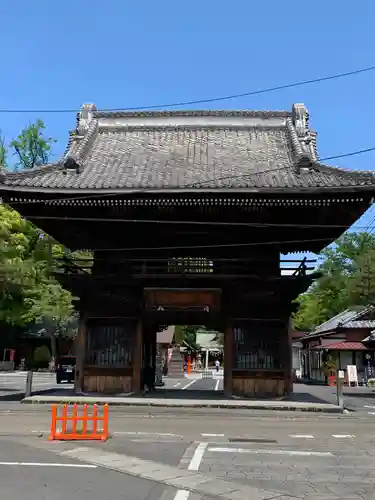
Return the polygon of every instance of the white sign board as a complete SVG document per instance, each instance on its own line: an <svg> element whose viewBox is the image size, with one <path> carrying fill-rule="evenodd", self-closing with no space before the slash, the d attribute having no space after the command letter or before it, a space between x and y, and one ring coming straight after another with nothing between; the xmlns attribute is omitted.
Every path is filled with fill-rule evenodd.
<svg viewBox="0 0 375 500"><path fill-rule="evenodd" d="M358 384L358 380L357 369L356 365L347 365L347 373L349 386L351 383L355 383L357 386Z"/></svg>

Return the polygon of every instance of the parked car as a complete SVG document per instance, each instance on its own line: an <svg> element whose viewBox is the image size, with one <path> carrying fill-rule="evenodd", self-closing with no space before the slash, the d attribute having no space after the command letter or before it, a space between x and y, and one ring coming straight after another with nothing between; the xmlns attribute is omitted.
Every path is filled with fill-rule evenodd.
<svg viewBox="0 0 375 500"><path fill-rule="evenodd" d="M75 378L76 357L72 356L61 356L58 361L56 369L56 381L59 385L63 380L69 383L73 383Z"/></svg>

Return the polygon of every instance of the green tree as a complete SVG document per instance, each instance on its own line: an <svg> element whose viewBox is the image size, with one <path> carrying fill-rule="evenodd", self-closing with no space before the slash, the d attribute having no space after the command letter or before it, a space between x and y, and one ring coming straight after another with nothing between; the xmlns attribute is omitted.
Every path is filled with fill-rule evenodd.
<svg viewBox="0 0 375 500"><path fill-rule="evenodd" d="M17 138L11 141L10 146L16 158L15 168L28 169L44 165L48 162L52 149L52 144L56 142L55 140L50 137L45 137L44 132L45 126L43 120L37 120L36 122L29 125L23 129Z"/></svg>
<svg viewBox="0 0 375 500"><path fill-rule="evenodd" d="M197 341L196 343L197 332L200 327L199 326L177 325L176 324L175 331L174 343L181 346L185 342L194 350L198 349Z"/></svg>
<svg viewBox="0 0 375 500"><path fill-rule="evenodd" d="M46 345L42 345L36 348L35 348L33 356L35 362L40 363L48 363L50 359L50 352L47 346Z"/></svg>
<svg viewBox="0 0 375 500"><path fill-rule="evenodd" d="M1 129L0 132L0 169L2 168L6 168L7 164L7 149L5 145L5 140L4 136L1 135Z"/></svg>
<svg viewBox="0 0 375 500"><path fill-rule="evenodd" d="M44 328L51 340L51 348L53 359L57 359L56 338L59 334L74 335L75 329L72 325L74 321L74 309L70 292L64 290L51 273L58 268L54 263L56 256L63 255L63 247L41 233L35 226L23 219L18 213L4 205L0 205L0 322L6 324L23 328L27 330ZM50 256L52 252L52 264Z"/></svg>
<svg viewBox="0 0 375 500"><path fill-rule="evenodd" d="M50 274L56 267L50 268L49 255L49 245L42 236L40 230L24 219L16 212L4 205L0 205L0 320L13 324L22 325L40 321L42 317L49 318L54 321L66 321L72 313L72 297ZM61 255L64 250L61 246L53 241L52 250L52 259L56 255Z"/></svg>
<svg viewBox="0 0 375 500"><path fill-rule="evenodd" d="M218 342L219 345L224 346L224 332L217 332L217 335L216 335L214 340L217 342Z"/></svg>
<svg viewBox="0 0 375 500"><path fill-rule="evenodd" d="M56 335L74 335L77 324L71 294L60 285L53 275L59 268L58 260L66 256L71 260L78 258L89 258L87 253L71 253L32 224L22 218L17 212L6 206L0 204L0 322L30 330L44 330L50 336L52 356L56 358ZM21 130L19 136L10 143L9 147L16 158L15 168L30 169L47 163L55 140L44 136L45 125L40 119ZM6 166L7 161L7 150L4 139L0 136L0 165Z"/></svg>
<svg viewBox="0 0 375 500"><path fill-rule="evenodd" d="M299 308L293 317L294 327L301 330L310 330L342 311L351 306L359 305L365 301L364 294L360 300L358 293L358 284L363 277L364 262L369 259L369 255L373 255L375 251L375 236L362 231L361 233L347 233L338 239L334 244L323 251L321 263L317 270L323 275L310 288L307 292L301 295L297 300Z"/></svg>
<svg viewBox="0 0 375 500"><path fill-rule="evenodd" d="M371 249L362 255L358 261L358 267L352 276L348 283L348 290L351 302L357 305L361 305L366 306L371 304L375 304L375 249Z"/></svg>

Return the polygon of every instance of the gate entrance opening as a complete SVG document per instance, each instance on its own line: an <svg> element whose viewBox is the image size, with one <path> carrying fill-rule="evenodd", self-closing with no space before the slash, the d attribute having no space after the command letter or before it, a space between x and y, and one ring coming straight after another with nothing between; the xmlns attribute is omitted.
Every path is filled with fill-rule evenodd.
<svg viewBox="0 0 375 500"><path fill-rule="evenodd" d="M191 335L186 338L194 340L189 344L182 333L186 330L186 326L174 325L167 327L163 325L154 326L150 325L144 332L142 368L143 378L141 386L154 397L162 397L209 398L222 396L224 388L224 347L221 343L222 333L215 331L209 331L200 326L190 326L189 330L195 333L196 340Z"/></svg>

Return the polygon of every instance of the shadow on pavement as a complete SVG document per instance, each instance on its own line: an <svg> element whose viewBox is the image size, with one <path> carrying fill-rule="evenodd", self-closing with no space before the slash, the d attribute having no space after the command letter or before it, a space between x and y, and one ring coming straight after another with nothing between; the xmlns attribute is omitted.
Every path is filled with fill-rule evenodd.
<svg viewBox="0 0 375 500"><path fill-rule="evenodd" d="M349 397L366 398L371 399L375 399L375 392L354 392L350 392L344 391L344 396Z"/></svg>
<svg viewBox="0 0 375 500"><path fill-rule="evenodd" d="M325 404L328 403L332 403L329 398L324 399L320 397L315 396L312 394L305 392L297 392L299 393L294 393L290 396L282 399L282 400L287 401L299 402L306 403L306 402L313 403L321 403Z"/></svg>
<svg viewBox="0 0 375 500"><path fill-rule="evenodd" d="M0 401L21 401L25 398L25 393L23 392L15 392L13 388L12 393L8 394L0 395ZM52 388L43 390L36 391L32 391L31 396L37 395L49 395L56 394L56 389L50 389ZM1 392L6 392L6 391L10 392L9 388L8 390L1 390ZM66 394L62 394L60 395L64 395ZM72 394L72 392L69 393Z"/></svg>
<svg viewBox="0 0 375 500"><path fill-rule="evenodd" d="M197 389L189 386L187 389L158 387L153 392L141 393L124 393L110 394L113 398L139 397L167 400L228 401L228 399L240 401L282 401L296 403L336 404L336 400L335 391L327 387L317 387L313 389L311 386L307 387L299 386L294 387L294 392L290 395L286 397L272 397L267 395L254 397L233 396L231 399L225 396L223 391L203 388ZM91 393L83 394L76 394L72 388L57 387L39 391L33 391L32 395L48 395L68 398L72 396L86 396L99 397L104 395ZM0 400L11 401L21 401L24 397L24 391L22 392L0 396ZM345 396L375 397L374 393L347 393Z"/></svg>

